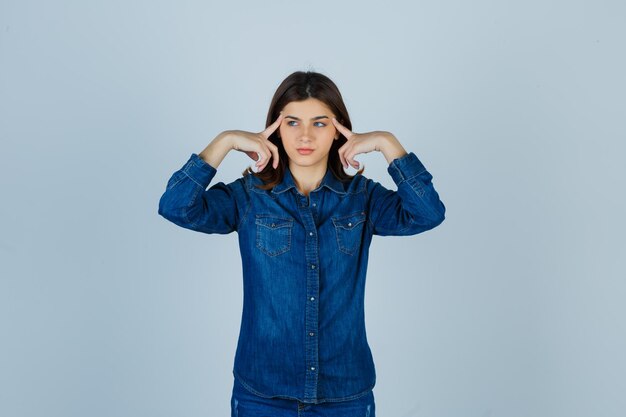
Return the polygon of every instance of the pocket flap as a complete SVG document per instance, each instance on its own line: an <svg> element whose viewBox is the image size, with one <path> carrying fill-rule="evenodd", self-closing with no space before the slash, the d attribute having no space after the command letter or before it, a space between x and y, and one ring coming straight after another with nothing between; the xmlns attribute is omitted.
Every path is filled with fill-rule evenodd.
<svg viewBox="0 0 626 417"><path fill-rule="evenodd" d="M284 218L282 217L262 215L257 215L255 222L257 225L261 225L273 229L292 226L293 223L293 219Z"/></svg>
<svg viewBox="0 0 626 417"><path fill-rule="evenodd" d="M350 230L357 226L366 220L366 213L363 211L355 213L346 216L332 217L332 220L335 226Z"/></svg>

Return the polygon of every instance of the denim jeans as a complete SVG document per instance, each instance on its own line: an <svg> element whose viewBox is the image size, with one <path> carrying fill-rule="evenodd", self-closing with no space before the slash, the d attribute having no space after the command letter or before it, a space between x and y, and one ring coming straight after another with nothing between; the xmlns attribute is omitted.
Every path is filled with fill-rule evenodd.
<svg viewBox="0 0 626 417"><path fill-rule="evenodd" d="M300 417L304 416L329 417L375 417L375 404L373 391L355 399L335 402L325 402L317 404L305 403L295 399L289 399L276 397L272 398L261 397L251 392L235 378L231 398L231 417Z"/></svg>

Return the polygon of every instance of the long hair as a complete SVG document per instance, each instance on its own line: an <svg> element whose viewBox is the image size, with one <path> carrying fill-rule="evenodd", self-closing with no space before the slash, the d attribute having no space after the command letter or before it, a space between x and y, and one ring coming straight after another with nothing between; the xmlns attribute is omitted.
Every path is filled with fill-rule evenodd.
<svg viewBox="0 0 626 417"><path fill-rule="evenodd" d="M296 71L283 80L277 89L273 97L267 114L266 127L272 124L277 118L281 110L289 103L295 101L301 101L311 98L319 99L334 112L339 123L351 130L352 126L349 115L339 90L333 81L323 74L310 71ZM260 178L265 183L256 187L266 190L271 189L282 181L288 162L288 157L281 140L277 135L278 128L270 136L268 140L278 147L279 155L279 164L275 170L269 161L262 171L255 173L249 166L242 175L252 174ZM354 177L345 173L337 151L348 140L338 130L339 138L333 141L329 152L328 165L333 175L341 181L348 181ZM361 168L356 174L361 174L365 168Z"/></svg>

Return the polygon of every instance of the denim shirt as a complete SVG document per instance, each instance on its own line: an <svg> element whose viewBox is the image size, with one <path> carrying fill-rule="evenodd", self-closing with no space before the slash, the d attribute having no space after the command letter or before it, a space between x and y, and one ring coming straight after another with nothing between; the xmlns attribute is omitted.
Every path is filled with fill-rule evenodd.
<svg viewBox="0 0 626 417"><path fill-rule="evenodd" d="M228 184L220 182L207 189L217 170L194 153L186 163L172 175L160 200L158 214L177 225L197 232L224 234L237 231L242 264L243 280L243 311L233 370L234 377L253 393L265 397L283 397L310 403L350 400L366 394L375 386L376 375L372 355L367 341L364 317L364 295L369 246L373 235L414 235L436 227L444 220L445 208L431 181L432 177L414 152L392 160L387 169L398 189L393 191L360 174L342 183L328 169L320 185L306 197L297 190L291 172L286 169L283 181L270 190L255 188L263 182L255 175L245 175Z"/></svg>

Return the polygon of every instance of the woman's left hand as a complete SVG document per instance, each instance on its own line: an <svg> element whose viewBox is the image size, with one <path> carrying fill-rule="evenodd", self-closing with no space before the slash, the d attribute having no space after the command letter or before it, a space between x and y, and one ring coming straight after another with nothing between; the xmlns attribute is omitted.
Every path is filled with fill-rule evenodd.
<svg viewBox="0 0 626 417"><path fill-rule="evenodd" d="M359 169L359 162L354 159L357 154L366 153L373 151L379 151L383 153L389 163L396 158L406 155L406 151L394 135L386 131L375 131L364 133L354 133L340 123L333 117L332 121L339 132L347 138L347 142L337 150L342 164L344 168L348 168L348 163L356 169Z"/></svg>

